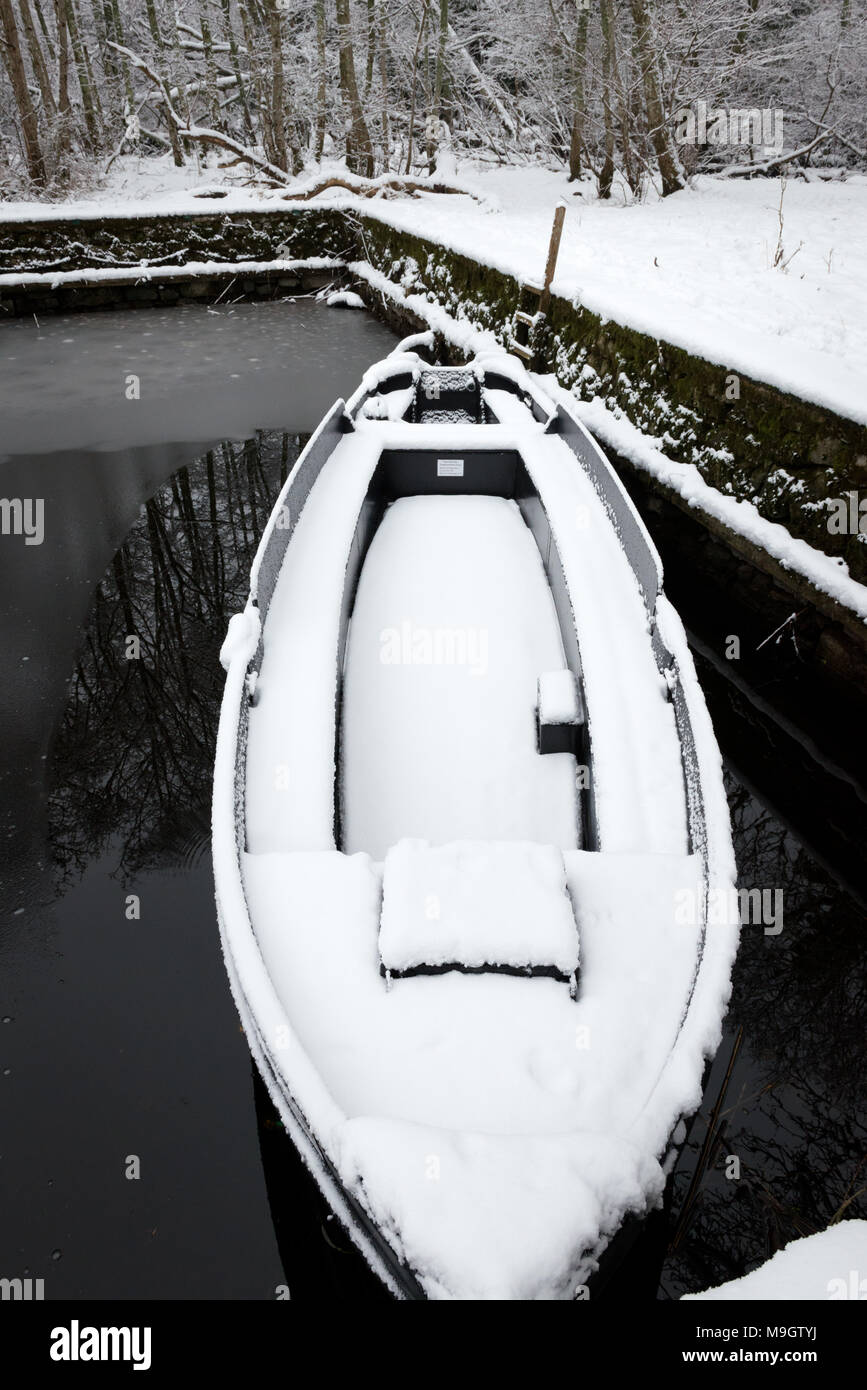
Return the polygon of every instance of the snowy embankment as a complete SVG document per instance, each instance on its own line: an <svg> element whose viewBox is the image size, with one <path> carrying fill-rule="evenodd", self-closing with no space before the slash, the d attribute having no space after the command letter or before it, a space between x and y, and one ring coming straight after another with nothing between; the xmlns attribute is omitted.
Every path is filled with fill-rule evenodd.
<svg viewBox="0 0 867 1390"><path fill-rule="evenodd" d="M695 187L664 200L626 207L594 201L585 184L575 194L562 175L542 170L510 169L460 179L480 200L441 198L365 203L366 209L387 223L435 241L505 273L536 281L542 278L555 201L565 196L568 208L552 292L603 317L674 344L700 357L867 424L867 400L863 365L867 358L867 261L864 229L867 224L867 177L855 176L845 183L788 181L783 196L783 249L790 261L785 272L773 267L779 235L780 180L697 180Z"/></svg>
<svg viewBox="0 0 867 1390"><path fill-rule="evenodd" d="M867 1268L867 1221L848 1219L811 1236L794 1241L746 1276L694 1294L685 1295L682 1301L715 1301L864 1300L867 1296L867 1281L860 1272Z"/></svg>
<svg viewBox="0 0 867 1390"><path fill-rule="evenodd" d="M279 259L264 261L214 261L188 262L178 265L149 265L145 263L133 267L115 266L60 272L37 272L18 274L0 274L0 287L46 284L52 287L105 283L109 284L146 282L154 278L162 280L183 279L198 276L206 277L229 274L239 276L272 273L285 273L306 270L326 270L335 268L335 259L326 257L310 257L303 259Z"/></svg>

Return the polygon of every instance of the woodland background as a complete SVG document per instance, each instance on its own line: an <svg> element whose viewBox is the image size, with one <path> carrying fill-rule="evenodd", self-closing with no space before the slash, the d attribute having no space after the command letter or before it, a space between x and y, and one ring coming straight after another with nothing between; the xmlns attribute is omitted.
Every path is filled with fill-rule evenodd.
<svg viewBox="0 0 867 1390"><path fill-rule="evenodd" d="M782 110L788 170L812 166L833 177L867 165L867 121L863 76L867 62L867 6L848 0L416 0L124 0L0 0L0 199L40 196L59 200L98 187L119 154L169 155L179 167L205 146L255 180L280 185L335 160L362 177L448 178L461 160L567 168L570 178L593 178L600 197L609 197L617 175L630 196L677 191L694 172L779 173L780 150L734 145L677 143L677 113L701 100L710 108Z"/></svg>

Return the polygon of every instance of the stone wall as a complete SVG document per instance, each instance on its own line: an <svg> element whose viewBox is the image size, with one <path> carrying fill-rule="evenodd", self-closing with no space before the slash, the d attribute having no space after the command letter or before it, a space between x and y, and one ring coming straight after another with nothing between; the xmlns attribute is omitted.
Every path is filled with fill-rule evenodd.
<svg viewBox="0 0 867 1390"><path fill-rule="evenodd" d="M131 269L145 261L150 266L178 266L193 262L269 261L280 258L293 259L354 255L354 233L340 214L304 209L226 213L155 214L120 217L60 218L48 220L3 222L0 207L0 274L66 272L87 269Z"/></svg>

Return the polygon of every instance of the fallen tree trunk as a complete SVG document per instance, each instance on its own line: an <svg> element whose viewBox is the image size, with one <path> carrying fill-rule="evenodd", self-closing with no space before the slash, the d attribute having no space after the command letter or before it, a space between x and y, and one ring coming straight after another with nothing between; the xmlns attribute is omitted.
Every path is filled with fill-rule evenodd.
<svg viewBox="0 0 867 1390"><path fill-rule="evenodd" d="M477 196L465 189L439 182L432 182L393 175L385 178L374 180L351 180L336 176L330 176L308 189L295 193L287 193L282 196L282 201L308 201L332 187L337 187L366 198L372 197L383 191L393 191L407 193L413 196L420 192L428 192L447 195L463 195L481 201Z"/></svg>
<svg viewBox="0 0 867 1390"><path fill-rule="evenodd" d="M173 124L180 139L200 142L225 149L235 157L233 162L246 162L269 179L274 186L285 187L291 183L291 176L285 171L231 137L214 130L187 125L174 108L166 83L148 63L132 50L112 42L108 45L123 54L135 69L141 72L160 92L168 121ZM404 192L412 196L424 191L442 194L464 194L480 202L476 195L460 188L443 183L426 181L392 175L377 180L344 178L331 176L306 189L282 195L285 201L307 201L332 187L338 187L363 197L372 197L383 191Z"/></svg>
<svg viewBox="0 0 867 1390"><path fill-rule="evenodd" d="M769 173L774 170L778 169L796 159L804 157L824 142L837 133L834 128L828 128L806 145L792 152L784 153L759 163L747 165L734 165L722 168L719 173L724 177L748 177L755 173Z"/></svg>
<svg viewBox="0 0 867 1390"><path fill-rule="evenodd" d="M190 126L184 122L174 107L166 83L154 69L136 53L122 45L111 42L107 45L125 56L134 68L142 73L160 92L166 113L167 121L174 126L179 139L214 145L229 150L239 160L248 163L264 174L277 186L285 186L289 180L287 172L242 145L231 137L210 129Z"/></svg>

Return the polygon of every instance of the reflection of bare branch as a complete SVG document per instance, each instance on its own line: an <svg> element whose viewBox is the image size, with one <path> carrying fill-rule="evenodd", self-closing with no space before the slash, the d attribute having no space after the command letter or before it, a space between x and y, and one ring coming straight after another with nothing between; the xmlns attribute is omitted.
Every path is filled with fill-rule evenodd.
<svg viewBox="0 0 867 1390"><path fill-rule="evenodd" d="M693 1205L697 1196L707 1167L712 1161L717 1148L718 1129L722 1108L743 1039L743 1028L741 1027L734 1041L728 1066L719 1091L711 1118L708 1125L704 1143L687 1195L682 1207L680 1218L671 1241L671 1249L676 1250L689 1223Z"/></svg>
<svg viewBox="0 0 867 1390"><path fill-rule="evenodd" d="M245 601L250 564L260 528L301 442L294 436L261 434L237 450L226 444L174 475L155 497L145 502L142 515L98 587L56 750L51 812L56 861L66 875L79 872L119 834L122 840L120 870L125 876L158 859L181 858L208 840L210 783L222 675L217 658L229 614ZM139 638L141 659L127 659L125 644L130 635Z"/></svg>
<svg viewBox="0 0 867 1390"><path fill-rule="evenodd" d="M729 1087L730 1099L718 1118L727 1125L689 1210L689 1225L666 1264L662 1287L673 1296L740 1276L797 1236L824 1228L838 1216L866 1216L863 1080L853 1060L863 1057L863 1019L867 1005L867 939L863 912L820 869L792 836L744 787L730 780L729 800L742 887L781 888L785 897L784 927L779 936L765 937L761 926L744 926L726 1028L731 1038L742 1026L745 1040ZM672 1184L673 1231L679 1226L707 1130L699 1124L694 1126ZM726 1177L727 1156L739 1158L740 1177ZM703 1111L705 1127L717 1093L708 1094Z"/></svg>

